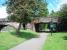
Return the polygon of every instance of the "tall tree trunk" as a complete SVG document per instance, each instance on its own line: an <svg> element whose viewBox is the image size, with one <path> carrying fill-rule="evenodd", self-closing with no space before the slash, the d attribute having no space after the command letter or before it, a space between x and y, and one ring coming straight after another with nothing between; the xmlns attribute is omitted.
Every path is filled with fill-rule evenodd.
<svg viewBox="0 0 67 50"><path fill-rule="evenodd" d="M18 36L20 33L20 31L22 23L20 22L17 30L16 33Z"/></svg>
<svg viewBox="0 0 67 50"><path fill-rule="evenodd" d="M26 30L26 25L27 24L23 23L23 29Z"/></svg>

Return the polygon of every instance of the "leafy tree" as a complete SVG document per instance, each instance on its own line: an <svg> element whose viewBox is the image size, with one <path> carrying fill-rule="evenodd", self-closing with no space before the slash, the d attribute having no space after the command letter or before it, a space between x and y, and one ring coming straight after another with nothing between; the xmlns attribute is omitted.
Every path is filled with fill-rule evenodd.
<svg viewBox="0 0 67 50"><path fill-rule="evenodd" d="M17 30L17 34L18 34L22 24L23 22L23 26L25 30L25 25L28 24L26 23L31 21L30 17L31 19L30 15L32 15L32 8L34 8L36 4L35 5L35 0L8 0L7 3L7 11L9 15L9 17L7 17L13 21L19 22L19 26Z"/></svg>
<svg viewBox="0 0 67 50"><path fill-rule="evenodd" d="M45 4L46 2L44 4L43 0L7 0L7 11L9 15L9 17L8 18L13 21L19 22L19 26L17 30L17 34L18 34L22 24L23 22L23 26L25 30L25 26L29 21L30 23L33 17L34 19L37 15L39 17L40 16L47 16L48 12L47 14L48 10L47 12L47 4Z"/></svg>
<svg viewBox="0 0 67 50"><path fill-rule="evenodd" d="M67 4L63 4L60 10L60 16L63 17L67 17Z"/></svg>
<svg viewBox="0 0 67 50"><path fill-rule="evenodd" d="M62 28L61 27L62 31L67 31L67 4L63 4L60 10L59 11L59 15L61 18L61 23L60 24Z"/></svg>
<svg viewBox="0 0 67 50"><path fill-rule="evenodd" d="M52 10L49 16L54 17L59 17L59 11L56 11L56 12Z"/></svg>
<svg viewBox="0 0 67 50"><path fill-rule="evenodd" d="M37 0L37 9L36 7L37 11L36 9L36 15L39 17L47 17L48 13L47 4L46 0L45 1L43 0ZM37 13L38 13L38 14L37 15Z"/></svg>

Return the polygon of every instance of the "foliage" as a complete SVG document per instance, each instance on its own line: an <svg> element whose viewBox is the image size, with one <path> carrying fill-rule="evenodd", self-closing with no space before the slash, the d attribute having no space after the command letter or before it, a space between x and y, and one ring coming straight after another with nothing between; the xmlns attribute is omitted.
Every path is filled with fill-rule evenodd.
<svg viewBox="0 0 67 50"><path fill-rule="evenodd" d="M7 11L9 15L10 17L11 15L11 18L9 17L11 19L18 22L22 22L26 23L29 22L30 16L30 15L32 12L32 7L34 7L34 3L35 5L34 1L30 0L32 1L27 0L29 1L25 0L8 0L7 5ZM32 3L31 4L31 2L32 2Z"/></svg>
<svg viewBox="0 0 67 50"><path fill-rule="evenodd" d="M67 17L67 4L63 4L60 10L60 16L63 17Z"/></svg>
<svg viewBox="0 0 67 50"><path fill-rule="evenodd" d="M9 17L11 19L15 21L16 21L20 22L18 21L26 22L27 23L29 19L30 21L30 18L36 16L34 17L39 16L37 17L42 16L40 17L45 16L47 16L48 12L47 5L46 1L42 0L8 0L7 3L7 11L9 15L10 17L11 15L11 18ZM22 21L22 19L23 19L23 20Z"/></svg>
<svg viewBox="0 0 67 50"><path fill-rule="evenodd" d="M54 17L61 17L59 15L59 11L54 12L53 9L49 16Z"/></svg>
<svg viewBox="0 0 67 50"><path fill-rule="evenodd" d="M38 16L41 17L47 17L48 13L47 4L46 0L38 0L37 2L38 6L36 7L38 7L38 11L36 12L38 12Z"/></svg>

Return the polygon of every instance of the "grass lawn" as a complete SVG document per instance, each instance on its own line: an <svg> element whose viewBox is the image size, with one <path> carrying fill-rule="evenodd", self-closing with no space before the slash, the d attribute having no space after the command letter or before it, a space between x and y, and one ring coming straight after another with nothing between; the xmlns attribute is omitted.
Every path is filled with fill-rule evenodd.
<svg viewBox="0 0 67 50"><path fill-rule="evenodd" d="M25 41L26 40L30 39L37 36L38 34L35 32L28 30L22 30L24 31L20 31L20 35L18 36L17 37L15 32L0 32L0 50L8 50L8 49L17 45Z"/></svg>
<svg viewBox="0 0 67 50"><path fill-rule="evenodd" d="M51 36L52 35L49 35L46 41L46 43L44 43L43 50L67 50L67 33L66 33L62 32L64 33L55 33Z"/></svg>

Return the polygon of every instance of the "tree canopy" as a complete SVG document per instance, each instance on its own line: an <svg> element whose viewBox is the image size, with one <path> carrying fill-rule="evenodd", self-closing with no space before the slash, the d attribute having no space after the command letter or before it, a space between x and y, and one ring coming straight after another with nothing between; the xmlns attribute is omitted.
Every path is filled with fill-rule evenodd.
<svg viewBox="0 0 67 50"><path fill-rule="evenodd" d="M25 18L26 20L28 20L28 18L35 16L35 17L38 16L38 17L41 16L42 17L42 16L47 16L48 13L47 4L46 1L43 0L8 0L8 2L7 2L7 11L10 17L11 16L11 18L9 17L11 19L15 21L21 21L21 19L24 19ZM43 1L44 1L44 2ZM25 15L24 14L25 14ZM23 17L24 16L24 17ZM22 21L23 21L23 20Z"/></svg>
<svg viewBox="0 0 67 50"><path fill-rule="evenodd" d="M60 16L63 17L67 17L67 4L63 4L60 10Z"/></svg>

